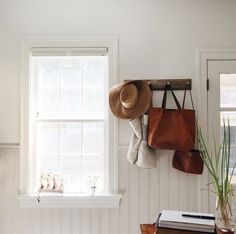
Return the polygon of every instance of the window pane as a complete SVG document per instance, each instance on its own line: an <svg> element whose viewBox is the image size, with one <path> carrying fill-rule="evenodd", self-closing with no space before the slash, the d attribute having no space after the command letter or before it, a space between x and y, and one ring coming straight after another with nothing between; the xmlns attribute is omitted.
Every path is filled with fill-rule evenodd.
<svg viewBox="0 0 236 234"><path fill-rule="evenodd" d="M83 167L82 170L82 178L83 182L84 190L88 190L85 188L89 188L89 187L86 182L89 176L98 176L97 186L99 189L103 189L104 187L104 159L103 155L83 155L82 160Z"/></svg>
<svg viewBox="0 0 236 234"><path fill-rule="evenodd" d="M220 77L220 106L223 107L236 107L236 74L221 74Z"/></svg>
<svg viewBox="0 0 236 234"><path fill-rule="evenodd" d="M61 174L63 175L64 181L64 186L65 191L70 192L81 191L81 157L79 156L72 156L68 154L69 155L65 155L61 156Z"/></svg>
<svg viewBox="0 0 236 234"><path fill-rule="evenodd" d="M230 140L231 148L230 155L231 153L230 165L232 169L236 161L236 110L235 112L231 111L233 112L221 112L221 138L223 138L223 123L224 121L226 125L228 124L228 120L229 120L230 128ZM236 174L236 170L234 173Z"/></svg>
<svg viewBox="0 0 236 234"><path fill-rule="evenodd" d="M37 154L39 166L38 167L39 169L37 177L38 179L42 174L50 172L55 173L59 173L59 124L57 123L38 123L37 126L37 134L36 139L37 145L36 149L37 149L36 155Z"/></svg>
<svg viewBox="0 0 236 234"><path fill-rule="evenodd" d="M81 191L81 123L61 123L60 126L60 141L61 145L60 150L61 162L60 160L61 166L61 174L63 175L64 181L64 187L65 191L70 192Z"/></svg>
<svg viewBox="0 0 236 234"><path fill-rule="evenodd" d="M37 153L40 154L54 154L58 155L59 151L59 123L38 123L37 126Z"/></svg>
<svg viewBox="0 0 236 234"><path fill-rule="evenodd" d="M81 123L60 123L60 153L63 154L80 155L81 153Z"/></svg>
<svg viewBox="0 0 236 234"><path fill-rule="evenodd" d="M81 80L82 68L82 62L81 58L76 58L70 57L72 58L61 58L60 60L61 64L60 91L60 117L63 118L77 118L82 115L82 84Z"/></svg>
<svg viewBox="0 0 236 234"><path fill-rule="evenodd" d="M33 57L32 60L32 74L33 78L32 80L35 86L33 90L35 92L34 95L36 98L36 103L38 103L38 107L37 112L40 113L40 116L46 116L47 113L51 113L49 114L54 117L58 115L60 110L59 101L59 82L60 84L59 75L59 65L55 62L53 62L50 58L46 57Z"/></svg>
<svg viewBox="0 0 236 234"><path fill-rule="evenodd" d="M89 186L87 183L88 176L100 176L97 185L98 188L104 188L104 122L63 123L56 122L42 122L37 124L37 149L38 161L40 166L38 179L42 173L57 173L63 176L64 180L64 188L66 192L77 192L89 190Z"/></svg>
<svg viewBox="0 0 236 234"><path fill-rule="evenodd" d="M229 120L230 128L230 139L232 146L236 145L236 111L232 111L228 112L221 112L221 135L223 131L223 123L224 121L226 125L228 124L228 120Z"/></svg>
<svg viewBox="0 0 236 234"><path fill-rule="evenodd" d="M104 97L105 93L104 88L104 57L86 57L84 60L83 86L84 90L83 95L84 115L86 116L90 116L94 118L103 118L104 116Z"/></svg>
<svg viewBox="0 0 236 234"><path fill-rule="evenodd" d="M40 169L40 173L42 174L51 172L52 173L60 173L59 170L58 165L59 167L59 159L58 155L54 154L48 154L46 155L40 155L38 156L40 165L41 165ZM39 174L38 179L40 176Z"/></svg>
<svg viewBox="0 0 236 234"><path fill-rule="evenodd" d="M230 166L233 170L234 165L236 161L236 148L235 147L231 147L231 157L230 162ZM236 171L234 171L234 175L236 175ZM231 171L232 173L232 170Z"/></svg>
<svg viewBox="0 0 236 234"><path fill-rule="evenodd" d="M104 146L104 130L103 123L99 123L83 123L83 154L103 154L104 150L103 148Z"/></svg>
<svg viewBox="0 0 236 234"><path fill-rule="evenodd" d="M83 123L83 138L82 171L82 178L83 184L85 191L88 187L88 186L86 182L88 178L88 176L99 176L98 182L97 185L98 188L103 188L104 186L104 131L104 123L93 123L89 122L91 123Z"/></svg>

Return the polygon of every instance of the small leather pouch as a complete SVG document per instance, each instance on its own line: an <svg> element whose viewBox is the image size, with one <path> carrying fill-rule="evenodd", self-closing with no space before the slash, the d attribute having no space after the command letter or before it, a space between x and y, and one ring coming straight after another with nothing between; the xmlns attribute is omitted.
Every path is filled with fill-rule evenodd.
<svg viewBox="0 0 236 234"><path fill-rule="evenodd" d="M195 149L191 149L193 150L181 151L175 151L175 152L172 163L173 168L186 173L197 174L202 174L203 170L203 161L200 154L200 151Z"/></svg>

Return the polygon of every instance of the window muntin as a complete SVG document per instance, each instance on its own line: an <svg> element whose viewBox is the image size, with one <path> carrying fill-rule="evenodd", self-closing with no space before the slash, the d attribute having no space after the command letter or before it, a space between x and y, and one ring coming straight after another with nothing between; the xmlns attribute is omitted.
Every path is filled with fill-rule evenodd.
<svg viewBox="0 0 236 234"><path fill-rule="evenodd" d="M32 141L31 157L35 157L33 168L35 168L34 178L31 187L32 192L38 191L39 183L39 178L42 173L49 172L63 174L64 180L65 192L79 192L87 190L86 178L90 175L99 175L98 187L101 189L106 189L107 183L107 165L106 152L108 152L106 143L107 123L107 114L105 106L105 87L107 80L108 68L107 63L107 56L102 55L76 56L42 56L32 56L30 65L31 75L30 127L31 131Z"/></svg>

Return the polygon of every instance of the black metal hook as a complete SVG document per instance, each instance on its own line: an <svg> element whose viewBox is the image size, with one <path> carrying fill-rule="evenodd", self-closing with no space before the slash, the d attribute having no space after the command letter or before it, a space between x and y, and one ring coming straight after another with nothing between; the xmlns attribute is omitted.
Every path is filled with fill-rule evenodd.
<svg viewBox="0 0 236 234"><path fill-rule="evenodd" d="M166 89L170 90L171 88L171 84L168 80L166 83Z"/></svg>

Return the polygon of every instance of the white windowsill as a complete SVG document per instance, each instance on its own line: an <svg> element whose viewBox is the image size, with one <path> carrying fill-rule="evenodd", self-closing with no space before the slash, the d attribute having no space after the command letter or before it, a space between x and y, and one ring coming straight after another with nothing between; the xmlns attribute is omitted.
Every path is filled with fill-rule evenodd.
<svg viewBox="0 0 236 234"><path fill-rule="evenodd" d="M52 209L61 208L119 208L120 204L120 201L122 197L122 194L118 193L106 193L102 194L97 194L93 195L85 194L51 194L53 195L40 194L40 198L35 194L33 195L19 195L18 197L21 209L22 208L44 208L49 209L54 208Z"/></svg>

